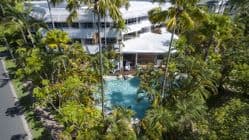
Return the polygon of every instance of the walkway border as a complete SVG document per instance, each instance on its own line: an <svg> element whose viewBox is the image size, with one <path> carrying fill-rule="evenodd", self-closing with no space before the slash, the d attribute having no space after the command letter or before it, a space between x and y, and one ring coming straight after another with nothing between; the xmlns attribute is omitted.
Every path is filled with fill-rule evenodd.
<svg viewBox="0 0 249 140"><path fill-rule="evenodd" d="M8 78L10 79L8 83L10 87L10 89L15 101L18 101L18 98L14 87L12 83L12 81L9 76L8 69L7 71L6 66L4 61L3 58L4 60L3 56L2 59L0 57L1 64L2 62L4 72L6 73ZM25 115L23 114L21 115L20 116L24 129L26 132L28 136L27 135L28 139L28 140L32 140L32 135L30 129L29 129L27 121L25 119Z"/></svg>

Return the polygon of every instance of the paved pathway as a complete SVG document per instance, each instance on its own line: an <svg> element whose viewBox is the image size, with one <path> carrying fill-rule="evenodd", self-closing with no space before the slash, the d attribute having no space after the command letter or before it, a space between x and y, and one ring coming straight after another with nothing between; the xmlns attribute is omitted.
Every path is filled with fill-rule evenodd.
<svg viewBox="0 0 249 140"><path fill-rule="evenodd" d="M1 55L0 58L0 140L29 140L30 138L28 134L30 134L28 130L27 124L24 118L23 113L22 107L20 107L17 101L15 92L6 72L3 62L3 60L1 60Z"/></svg>

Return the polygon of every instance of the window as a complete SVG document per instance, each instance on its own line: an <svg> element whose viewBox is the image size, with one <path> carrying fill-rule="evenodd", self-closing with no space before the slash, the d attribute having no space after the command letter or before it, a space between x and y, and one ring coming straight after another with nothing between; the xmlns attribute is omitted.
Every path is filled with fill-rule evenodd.
<svg viewBox="0 0 249 140"><path fill-rule="evenodd" d="M57 28L61 28L61 24L59 23L54 23L56 29Z"/></svg>
<svg viewBox="0 0 249 140"><path fill-rule="evenodd" d="M64 28L68 28L69 27L68 23L61 23L62 27Z"/></svg>
<svg viewBox="0 0 249 140"><path fill-rule="evenodd" d="M56 28L65 28L69 27L67 23L61 22L56 22L54 23Z"/></svg>
<svg viewBox="0 0 249 140"><path fill-rule="evenodd" d="M157 55L157 59L163 59L165 57L162 55Z"/></svg>
<svg viewBox="0 0 249 140"><path fill-rule="evenodd" d="M142 17L138 17L137 21L138 19L138 22L140 22L148 19L148 16L140 16Z"/></svg>
<svg viewBox="0 0 249 140"><path fill-rule="evenodd" d="M132 24L136 23L137 19L136 21L136 18L130 18L132 19L128 19L124 22L126 22L126 24Z"/></svg>
<svg viewBox="0 0 249 140"><path fill-rule="evenodd" d="M101 23L101 28L105 28L105 26L106 26L106 28L109 28L111 24L108 22L105 23L103 22ZM106 25L105 25L106 24Z"/></svg>
<svg viewBox="0 0 249 140"><path fill-rule="evenodd" d="M117 23L113 22L114 23L110 23L110 27L113 28L114 28L118 27Z"/></svg>
<svg viewBox="0 0 249 140"><path fill-rule="evenodd" d="M81 43L81 39L77 38L71 40L74 42L76 42Z"/></svg>
<svg viewBox="0 0 249 140"><path fill-rule="evenodd" d="M84 43L88 45L89 45L93 44L93 40L91 39L84 39Z"/></svg>
<svg viewBox="0 0 249 140"><path fill-rule="evenodd" d="M106 38L106 44L113 44L117 43L117 39L115 38ZM104 45L105 43L105 38L101 38L103 39L101 40Z"/></svg>
<svg viewBox="0 0 249 140"><path fill-rule="evenodd" d="M149 19L148 18L148 16L141 16L143 17L139 17L139 19L140 21L145 20Z"/></svg>
<svg viewBox="0 0 249 140"><path fill-rule="evenodd" d="M94 23L88 22L84 23L80 23L82 28L93 28L94 25L92 24Z"/></svg>
<svg viewBox="0 0 249 140"><path fill-rule="evenodd" d="M49 22L48 24L47 22L48 28L53 28L53 26L51 22Z"/></svg>
<svg viewBox="0 0 249 140"><path fill-rule="evenodd" d="M72 23L69 25L73 28L79 28L79 24L77 23Z"/></svg>
<svg viewBox="0 0 249 140"><path fill-rule="evenodd" d="M126 34L122 37L124 37L124 41L131 39L136 37L136 32L134 32Z"/></svg>

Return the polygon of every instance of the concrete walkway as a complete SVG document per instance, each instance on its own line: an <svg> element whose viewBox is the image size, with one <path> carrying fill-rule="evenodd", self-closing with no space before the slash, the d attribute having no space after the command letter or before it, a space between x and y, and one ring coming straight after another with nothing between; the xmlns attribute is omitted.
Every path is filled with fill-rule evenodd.
<svg viewBox="0 0 249 140"><path fill-rule="evenodd" d="M28 140L32 139L31 136L28 126L24 118L23 113L23 109L18 103L15 91L7 73L3 60L1 60L1 55L0 58L0 140Z"/></svg>

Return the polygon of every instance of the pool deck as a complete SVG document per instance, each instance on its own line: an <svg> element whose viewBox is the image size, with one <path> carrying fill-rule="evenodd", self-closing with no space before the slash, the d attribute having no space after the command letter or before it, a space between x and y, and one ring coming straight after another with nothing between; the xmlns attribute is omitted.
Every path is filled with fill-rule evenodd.
<svg viewBox="0 0 249 140"><path fill-rule="evenodd" d="M126 79L130 78L134 78L136 76L128 74L126 75L107 75L103 76L104 80L115 80L122 79L126 78Z"/></svg>
<svg viewBox="0 0 249 140"><path fill-rule="evenodd" d="M124 70L120 71L116 71L113 75L115 76L124 75L136 75L136 71L137 73L136 69L132 69L128 71Z"/></svg>
<svg viewBox="0 0 249 140"><path fill-rule="evenodd" d="M144 70L150 68L150 67L159 68L163 70L165 70L165 65L140 65L136 68L137 67L133 67L129 70L118 70L113 73L109 74L113 76L126 75L131 75L135 76L136 75L138 70Z"/></svg>

